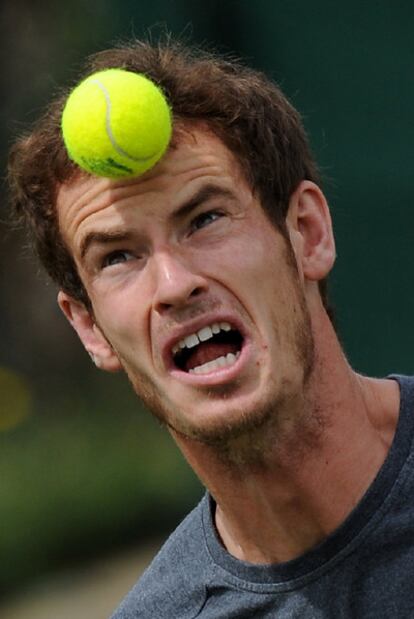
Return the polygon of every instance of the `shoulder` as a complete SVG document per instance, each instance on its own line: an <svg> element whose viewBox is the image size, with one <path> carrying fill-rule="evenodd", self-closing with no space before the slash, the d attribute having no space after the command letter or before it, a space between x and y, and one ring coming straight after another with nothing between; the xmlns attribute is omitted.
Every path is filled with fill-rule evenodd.
<svg viewBox="0 0 414 619"><path fill-rule="evenodd" d="M206 587L211 577L211 562L204 539L202 512L205 501L205 497L200 503L185 519L168 539L145 572L114 613L111 619L124 619L145 618L170 619L175 616L184 619L191 619L197 615L205 601Z"/></svg>

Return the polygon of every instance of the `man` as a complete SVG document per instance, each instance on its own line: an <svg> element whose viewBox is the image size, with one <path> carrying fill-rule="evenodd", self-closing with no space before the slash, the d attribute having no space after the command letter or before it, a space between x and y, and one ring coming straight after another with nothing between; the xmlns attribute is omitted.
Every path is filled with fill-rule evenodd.
<svg viewBox="0 0 414 619"><path fill-rule="evenodd" d="M116 181L88 176L67 159L58 126L64 98L54 104L33 133L16 144L11 157L11 182L15 208L30 223L42 261L60 288L58 303L98 367L108 371L124 370L137 393L167 428L209 492L178 528L114 615L115 619L139 618L324 617L412 617L414 610L412 579L414 528L411 516L413 415L414 383L408 378L371 379L352 372L342 351L327 311L325 281L334 263L335 250L329 211L298 115L279 90L262 75L236 64L173 44L154 45L139 42L93 56L86 72L117 66L145 74L163 88L174 112L174 135L168 152L154 168L136 179Z"/></svg>

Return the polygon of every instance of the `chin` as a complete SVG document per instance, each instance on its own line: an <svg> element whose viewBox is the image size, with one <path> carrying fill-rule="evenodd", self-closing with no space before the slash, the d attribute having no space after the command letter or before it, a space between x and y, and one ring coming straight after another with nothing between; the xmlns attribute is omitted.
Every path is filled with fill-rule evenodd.
<svg viewBox="0 0 414 619"><path fill-rule="evenodd" d="M148 376L134 372L128 374L136 392L153 415L174 434L214 447L223 452L227 451L230 444L241 443L254 443L259 446L273 441L284 434L284 426L293 426L291 417L297 414L296 409L292 404L296 399L303 399L307 373L307 364L299 363L294 355L284 368L279 362L277 369L269 358L267 364L262 361L260 372L256 372L258 365L254 364L255 373L251 372L252 364L246 364L239 372L237 366L222 370L218 377L201 377L209 383L199 385L199 377L190 377L187 382L180 380L173 380L168 387L157 386Z"/></svg>
<svg viewBox="0 0 414 619"><path fill-rule="evenodd" d="M257 398L253 394L235 395L229 387L226 393L220 392L220 399L214 400L219 395L215 392L210 401L198 404L195 401L190 411L184 412L182 408L176 409L176 413L164 410L164 419L171 430L191 439L213 446L221 446L228 441L248 435L266 434L270 427L277 425L277 421L285 407L284 405L285 397L273 395L267 398Z"/></svg>

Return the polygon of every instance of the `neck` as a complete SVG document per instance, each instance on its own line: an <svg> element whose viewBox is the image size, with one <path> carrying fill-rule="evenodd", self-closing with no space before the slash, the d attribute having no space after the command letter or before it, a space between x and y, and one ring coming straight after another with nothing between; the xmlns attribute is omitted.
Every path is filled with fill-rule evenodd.
<svg viewBox="0 0 414 619"><path fill-rule="evenodd" d="M209 490L216 502L216 527L227 550L237 558L254 563L275 563L287 561L299 556L320 542L339 526L365 493L384 461L393 438L398 417L399 401L398 385L393 381L372 380L355 374L348 365L328 319L322 316L323 324L314 329L316 357L314 368L305 392L295 405L308 409L301 415L306 427L295 425L276 441L271 431L266 431L262 453L266 454L259 464L253 459L233 459L231 464L216 448L175 434L174 437L192 467ZM317 333L322 333L323 337L318 342Z"/></svg>

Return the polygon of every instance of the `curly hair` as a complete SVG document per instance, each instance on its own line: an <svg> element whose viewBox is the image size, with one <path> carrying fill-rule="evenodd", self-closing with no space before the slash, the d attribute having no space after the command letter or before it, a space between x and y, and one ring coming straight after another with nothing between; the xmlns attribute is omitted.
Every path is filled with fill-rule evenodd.
<svg viewBox="0 0 414 619"><path fill-rule="evenodd" d="M161 87L170 103L174 121L179 123L204 122L235 156L249 185L258 197L271 222L286 236L286 216L290 197L301 180L308 179L320 184L320 179L299 114L276 85L263 74L245 66L241 62L166 39L156 43L136 40L93 55L87 61L81 79L99 70L116 67L144 74ZM11 151L9 162L9 183L12 206L15 216L27 225L38 255L48 273L63 291L90 307L88 296L78 273L74 260L61 235L56 209L57 192L61 184L68 182L79 172L79 168L69 159L63 143L60 124L62 111L70 89L52 102L44 115L30 133L18 139ZM319 284L322 298L327 308L326 286L325 280Z"/></svg>

